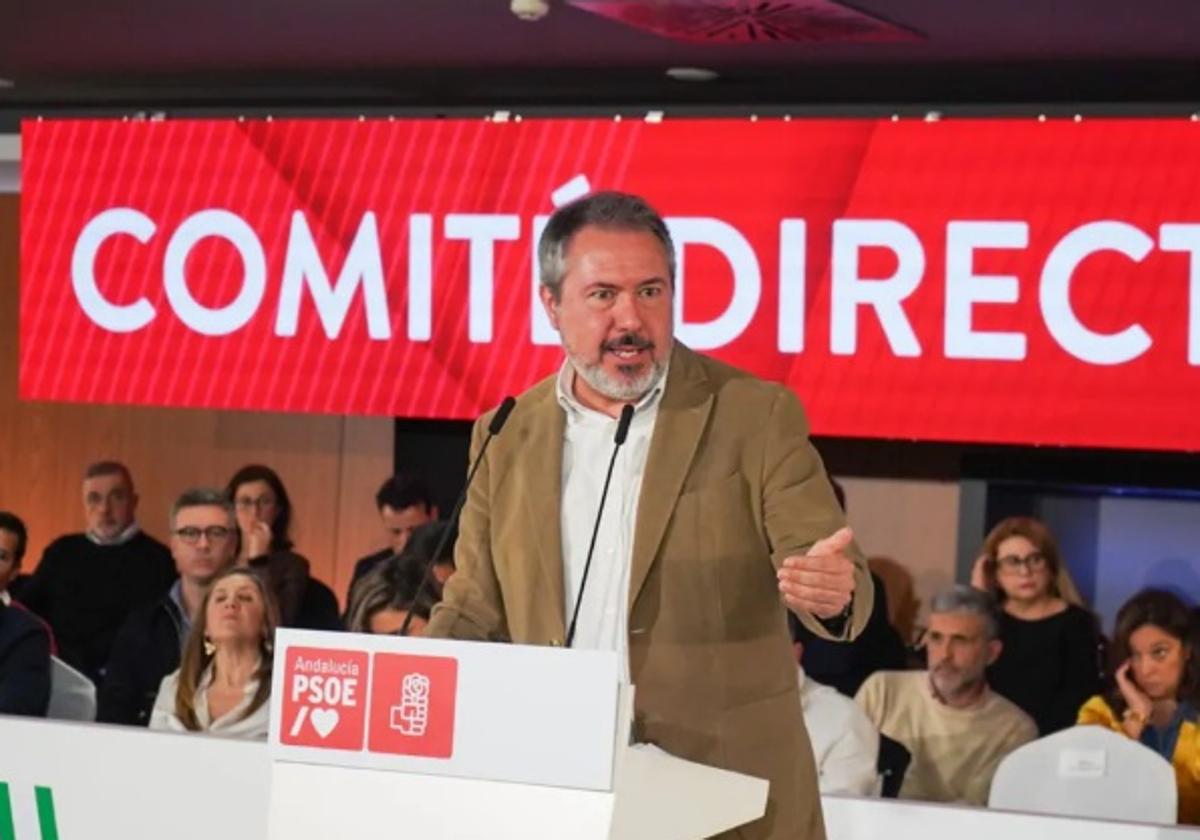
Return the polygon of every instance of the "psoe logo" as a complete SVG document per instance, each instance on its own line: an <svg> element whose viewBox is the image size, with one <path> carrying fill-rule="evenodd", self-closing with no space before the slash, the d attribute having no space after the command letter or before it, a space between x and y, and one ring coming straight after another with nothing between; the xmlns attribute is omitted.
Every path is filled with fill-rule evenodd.
<svg viewBox="0 0 1200 840"><path fill-rule="evenodd" d="M22 796L23 789L18 788L15 796L8 783L0 781L0 840L34 840L39 837L43 840L59 840L52 788L34 785L31 797ZM33 827L36 821L36 833Z"/></svg>
<svg viewBox="0 0 1200 840"><path fill-rule="evenodd" d="M402 682L400 704L390 707L391 721L391 728L397 730L403 735L411 737L424 737L428 723L429 713L430 677L420 673L411 673L404 676Z"/></svg>
<svg viewBox="0 0 1200 840"><path fill-rule="evenodd" d="M444 759L450 759L453 754L457 691L457 660L451 657L406 654L374 653L373 658L368 737L368 750L373 753Z"/></svg>

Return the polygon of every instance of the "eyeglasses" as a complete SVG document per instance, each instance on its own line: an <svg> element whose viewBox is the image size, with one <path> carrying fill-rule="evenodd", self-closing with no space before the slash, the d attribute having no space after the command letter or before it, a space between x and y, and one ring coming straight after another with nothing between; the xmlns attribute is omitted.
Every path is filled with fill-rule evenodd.
<svg viewBox="0 0 1200 840"><path fill-rule="evenodd" d="M198 543L201 536L205 536L210 543L223 542L231 537L232 529L222 526L211 526L204 528L190 526L175 529L174 533L186 544L193 545Z"/></svg>
<svg viewBox="0 0 1200 840"><path fill-rule="evenodd" d="M1007 571L1017 571L1023 566L1031 571L1038 571L1045 568L1047 560L1044 554L1035 551L1023 557L1013 555L1009 555L997 558L997 563L999 567Z"/></svg>
<svg viewBox="0 0 1200 840"><path fill-rule="evenodd" d="M255 509L262 510L276 506L276 498L269 496L261 496L257 498L245 497L239 497L235 499L235 506L241 510L250 510Z"/></svg>

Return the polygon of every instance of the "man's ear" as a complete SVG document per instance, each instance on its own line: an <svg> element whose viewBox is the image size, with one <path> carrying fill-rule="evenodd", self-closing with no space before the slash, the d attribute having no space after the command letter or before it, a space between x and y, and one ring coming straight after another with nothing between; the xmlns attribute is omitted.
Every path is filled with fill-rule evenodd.
<svg viewBox="0 0 1200 840"><path fill-rule="evenodd" d="M539 296L549 319L555 330L559 330L559 326L557 313L558 307L558 301L550 288L543 284L539 286Z"/></svg>
<svg viewBox="0 0 1200 840"><path fill-rule="evenodd" d="M993 639L987 643L988 656L987 661L987 665L993 665L1000 655L1003 647L1002 641L998 639Z"/></svg>

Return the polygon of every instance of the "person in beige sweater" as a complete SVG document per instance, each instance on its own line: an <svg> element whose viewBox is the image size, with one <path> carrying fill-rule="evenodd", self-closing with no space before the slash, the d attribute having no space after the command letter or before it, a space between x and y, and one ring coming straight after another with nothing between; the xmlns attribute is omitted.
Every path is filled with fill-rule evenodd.
<svg viewBox="0 0 1200 840"><path fill-rule="evenodd" d="M928 671L887 671L874 673L860 689L855 699L881 733L904 745L912 757L900 791L900 798L985 805L995 769L1007 754L1038 736L1034 721L1016 705L989 689L984 671L1000 655L999 622L994 602L988 594L965 586L957 586L933 598L927 639Z"/></svg>

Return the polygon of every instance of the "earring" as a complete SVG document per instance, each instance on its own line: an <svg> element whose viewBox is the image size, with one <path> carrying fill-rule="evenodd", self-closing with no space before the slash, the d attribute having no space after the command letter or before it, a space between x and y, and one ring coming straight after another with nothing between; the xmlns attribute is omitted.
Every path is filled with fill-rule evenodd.
<svg viewBox="0 0 1200 840"><path fill-rule="evenodd" d="M204 651L207 656L211 656L215 653L216 647L208 638L204 638Z"/></svg>
<svg viewBox="0 0 1200 840"><path fill-rule="evenodd" d="M273 652L273 645L272 641L268 638L264 638L262 644L264 651L269 654Z"/></svg>

